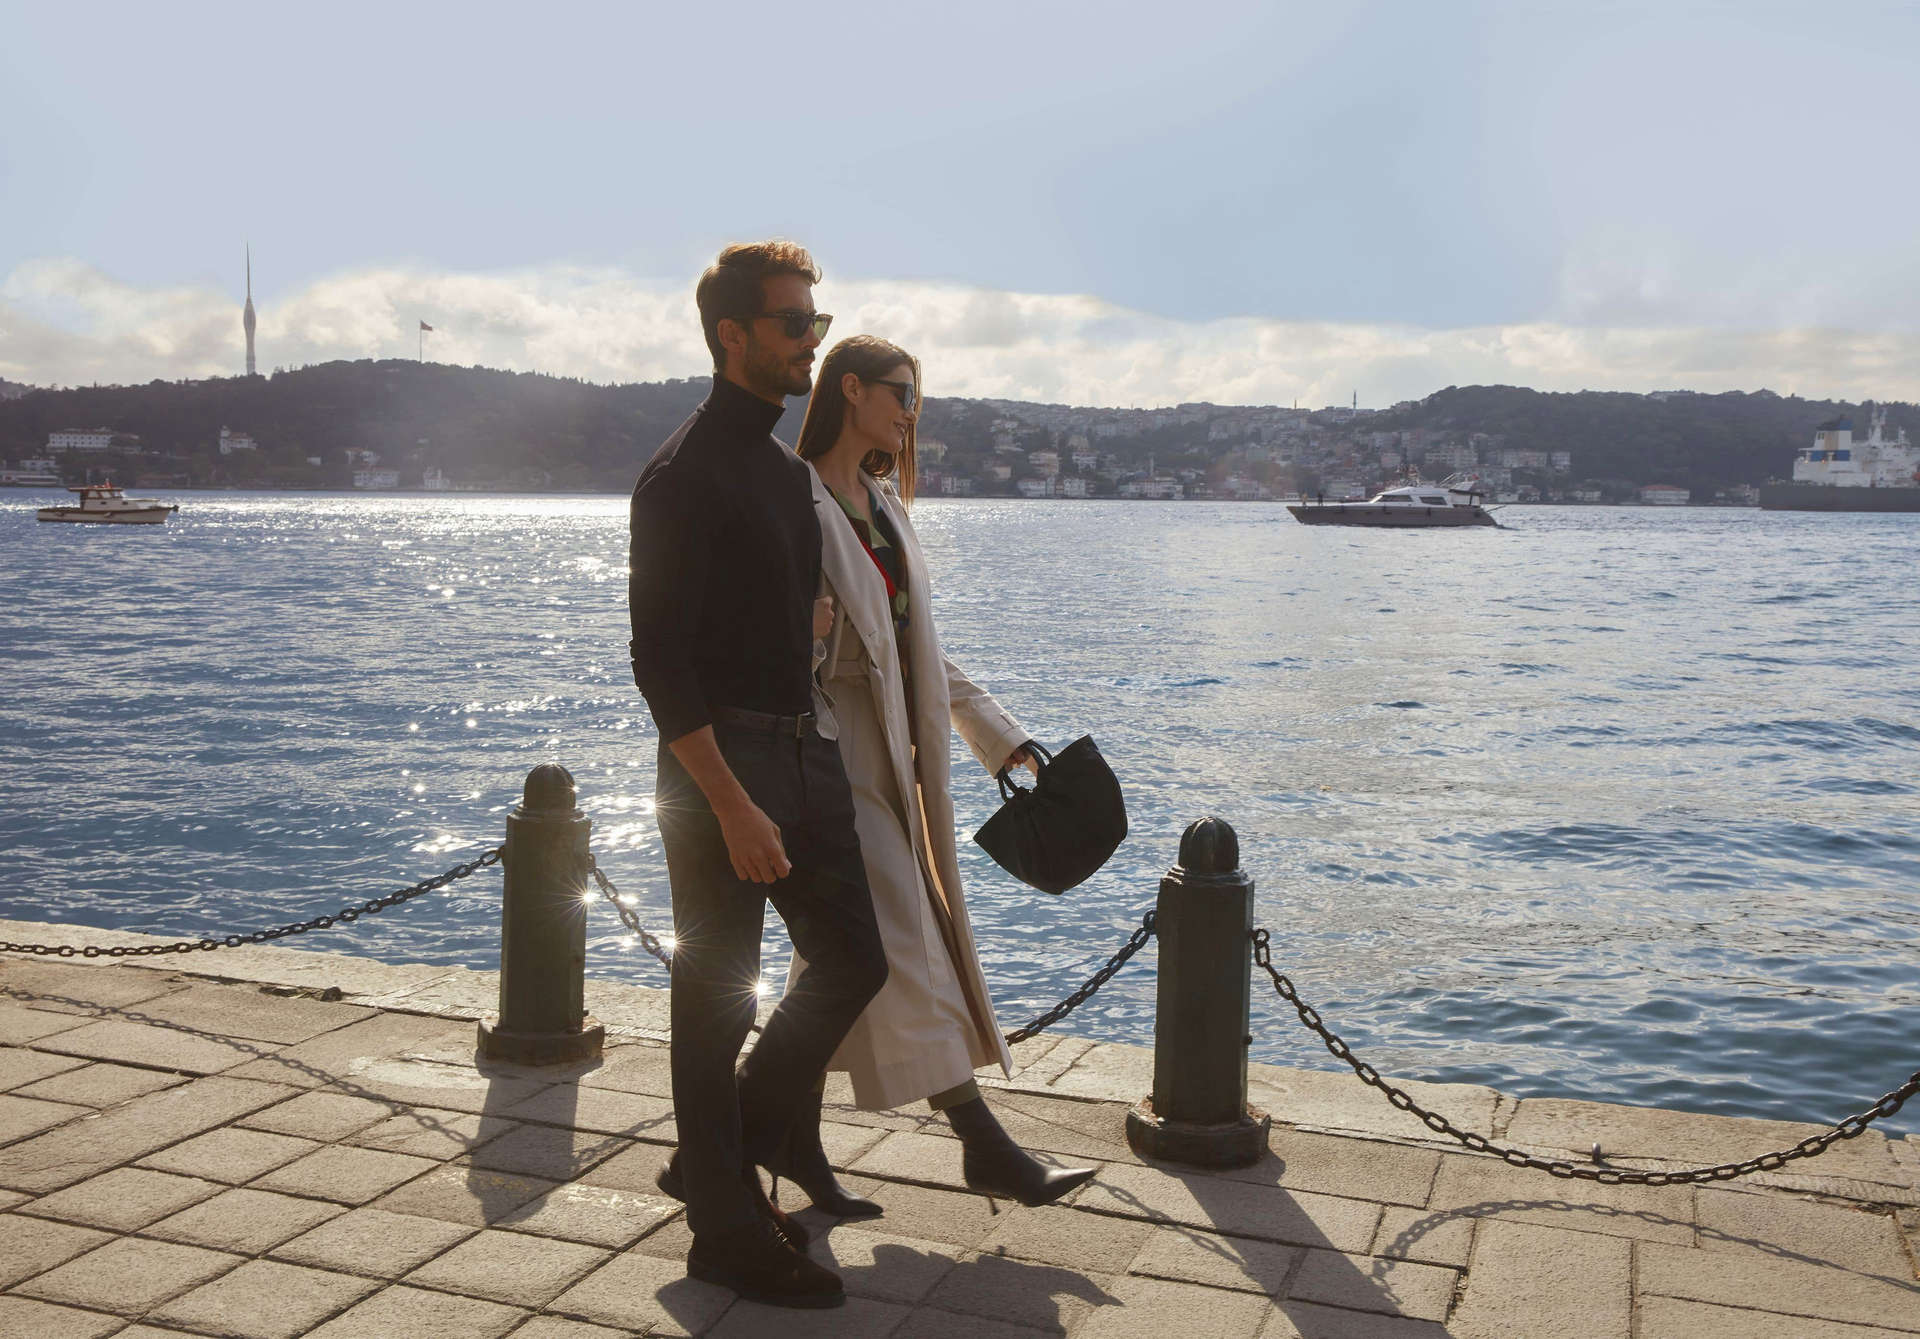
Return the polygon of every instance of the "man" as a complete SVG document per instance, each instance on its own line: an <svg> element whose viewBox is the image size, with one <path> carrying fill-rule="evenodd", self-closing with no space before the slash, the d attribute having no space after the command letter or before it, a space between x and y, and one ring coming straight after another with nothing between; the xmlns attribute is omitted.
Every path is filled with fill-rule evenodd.
<svg viewBox="0 0 1920 1339"><path fill-rule="evenodd" d="M756 1169L774 1160L791 1118L887 973L854 825L851 792L834 741L820 737L811 709L815 598L820 576L821 538L806 466L771 434L788 396L809 392L813 357L831 318L815 312L811 289L820 276L806 250L787 242L728 247L698 282L697 305L716 371L711 394L643 469L632 501L630 583L633 672L659 730L657 814L668 864L674 916L671 1069L680 1148L661 1176L662 1188L685 1199L692 1236L688 1274L778 1306L833 1306L844 1300L839 1277L800 1254L805 1234L768 1205ZM808 968L774 1011L737 1076L734 1065L755 1013L764 904L771 899Z"/></svg>

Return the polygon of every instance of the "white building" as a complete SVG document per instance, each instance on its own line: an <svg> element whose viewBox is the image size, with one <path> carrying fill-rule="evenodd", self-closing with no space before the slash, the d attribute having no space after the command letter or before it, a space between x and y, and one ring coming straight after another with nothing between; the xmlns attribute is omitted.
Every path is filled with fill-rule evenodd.
<svg viewBox="0 0 1920 1339"><path fill-rule="evenodd" d="M257 442L249 434L232 432L223 425L220 430L218 446L221 455L229 455L237 451L257 451Z"/></svg>
<svg viewBox="0 0 1920 1339"><path fill-rule="evenodd" d="M1654 484L1642 487L1638 493L1643 505L1685 506L1690 501L1690 490L1674 486Z"/></svg>
<svg viewBox="0 0 1920 1339"><path fill-rule="evenodd" d="M452 487L452 482L449 476L439 467L432 467L425 471L423 477L423 487L430 491L449 491Z"/></svg>
<svg viewBox="0 0 1920 1339"><path fill-rule="evenodd" d="M353 476L353 485L354 489L372 490L395 489L399 486L399 474L397 470L367 467L356 470Z"/></svg>
<svg viewBox="0 0 1920 1339"><path fill-rule="evenodd" d="M1073 449L1071 455L1072 464L1077 471L1088 472L1095 470L1099 464L1099 454L1088 446L1082 446Z"/></svg>
<svg viewBox="0 0 1920 1339"><path fill-rule="evenodd" d="M1006 482L1012 477L1012 466L1004 461L996 461L988 465L988 471L994 480L998 482Z"/></svg>
<svg viewBox="0 0 1920 1339"><path fill-rule="evenodd" d="M1052 498L1055 494L1054 481L1050 478L1023 478L1017 482L1016 487L1021 496L1028 498Z"/></svg>
<svg viewBox="0 0 1920 1339"><path fill-rule="evenodd" d="M101 427L56 430L50 433L46 448L49 452L72 451L103 452L111 449L115 433L111 428Z"/></svg>
<svg viewBox="0 0 1920 1339"><path fill-rule="evenodd" d="M1072 498L1086 498L1091 496L1089 482L1085 478L1069 477L1058 481L1057 496Z"/></svg>
<svg viewBox="0 0 1920 1339"><path fill-rule="evenodd" d="M1567 451L1555 451L1549 453L1549 469L1556 474L1565 474L1571 472L1571 453Z"/></svg>
<svg viewBox="0 0 1920 1339"><path fill-rule="evenodd" d="M1028 453L1027 459L1030 466L1049 479L1056 477L1061 473L1061 464L1058 452L1051 450L1037 450Z"/></svg>
<svg viewBox="0 0 1920 1339"><path fill-rule="evenodd" d="M1474 467L1478 462L1477 452L1472 446L1455 444L1440 446L1429 446L1425 452L1424 460L1429 469L1440 467L1456 470Z"/></svg>

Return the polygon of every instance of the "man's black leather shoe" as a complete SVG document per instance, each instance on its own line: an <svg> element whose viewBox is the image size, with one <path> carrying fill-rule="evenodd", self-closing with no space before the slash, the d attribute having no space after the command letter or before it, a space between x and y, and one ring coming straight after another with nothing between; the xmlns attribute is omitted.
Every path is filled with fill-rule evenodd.
<svg viewBox="0 0 1920 1339"><path fill-rule="evenodd" d="M846 1296L839 1276L791 1248L767 1219L757 1218L746 1226L694 1238L688 1255L687 1276L730 1289L746 1300L782 1307L820 1309L842 1306Z"/></svg>

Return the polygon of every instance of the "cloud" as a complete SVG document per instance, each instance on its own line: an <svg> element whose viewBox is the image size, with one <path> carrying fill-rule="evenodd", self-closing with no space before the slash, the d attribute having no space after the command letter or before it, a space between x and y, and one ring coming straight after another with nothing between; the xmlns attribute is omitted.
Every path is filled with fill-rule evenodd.
<svg viewBox="0 0 1920 1339"><path fill-rule="evenodd" d="M835 333L879 332L922 356L931 393L1102 405L1159 405L1199 399L1222 403L1340 403L1356 391L1364 403L1383 405L1451 384L1505 383L1547 390L1758 389L1847 398L1920 398L1920 332L1787 326L1770 329L1560 321L1434 329L1405 325L1279 321L1256 318L1177 320L1126 309L1093 297L996 291L954 284L876 280L827 283L817 296L836 315ZM259 309L258 344L262 370L347 358L413 356L418 321L431 323L427 356L437 361L548 372L602 382L652 380L703 374L708 363L687 283L667 284L608 270L557 266L509 273L468 274L377 267L322 278ZM230 375L244 365L239 305L230 294L194 287L143 288L119 282L74 259L22 263L0 285L0 377L42 385Z"/></svg>

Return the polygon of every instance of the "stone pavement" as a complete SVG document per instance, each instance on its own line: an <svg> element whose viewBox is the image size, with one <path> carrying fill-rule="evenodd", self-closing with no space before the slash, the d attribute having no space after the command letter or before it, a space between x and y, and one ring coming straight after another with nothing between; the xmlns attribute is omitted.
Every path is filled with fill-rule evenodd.
<svg viewBox="0 0 1920 1339"><path fill-rule="evenodd" d="M1031 1210L962 1191L957 1143L923 1110L864 1114L830 1089L826 1145L854 1188L886 1205L884 1218L837 1225L814 1215L820 1258L838 1265L851 1296L843 1310L810 1313L770 1310L683 1277L686 1234L675 1204L654 1194L652 1175L675 1136L663 1036L665 992L589 981L589 1004L610 1029L603 1060L549 1071L474 1064L474 1019L495 1002L492 974L271 948L120 962L0 957L0 1339L227 1336L249 1339L611 1339L642 1334L1000 1339L1193 1335L1240 1339L1875 1339L1920 1335L1920 1145L1871 1132L1787 1173L1710 1187L1614 1188L1558 1180L1427 1141L1428 1131L1344 1074L1254 1066L1254 1100L1276 1116L1270 1156L1253 1168L1213 1175L1141 1162L1124 1144L1123 1110L1150 1086L1150 1051L1046 1035L1017 1048L1018 1072L990 1099L1022 1144L1101 1171L1064 1206ZM1408 1084L1462 1123L1543 1152L1658 1151L1679 1165L1735 1159L1794 1142L1809 1127ZM0 920L0 939L139 944L143 936Z"/></svg>

